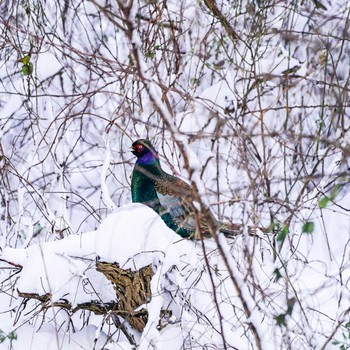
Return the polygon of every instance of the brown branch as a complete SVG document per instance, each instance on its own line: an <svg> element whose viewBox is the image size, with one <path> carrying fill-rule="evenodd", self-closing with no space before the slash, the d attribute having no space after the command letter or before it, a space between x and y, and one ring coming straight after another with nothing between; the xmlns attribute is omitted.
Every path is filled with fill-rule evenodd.
<svg viewBox="0 0 350 350"><path fill-rule="evenodd" d="M220 21L230 37L233 41L234 41L240 38L239 37L232 26L231 25L228 20L219 9L215 1L216 0L204 0L204 2L208 9L210 10L214 17L215 17Z"/></svg>
<svg viewBox="0 0 350 350"><path fill-rule="evenodd" d="M80 304L73 308L70 301L63 298L55 302L51 302L52 294L48 293L41 295L37 293L24 292L18 291L19 296L26 299L34 299L40 301L43 309L54 307L59 307L67 310L73 314L80 310L87 310L92 312L97 315L103 315L110 314L113 316L119 316L129 323L133 329L142 332L148 320L148 313L146 309L140 307L151 300L151 293L150 282L154 273L151 264L142 268L138 271L126 270L120 268L117 263L104 262L98 261L96 264L96 270L104 274L108 280L113 283L116 294L116 300L105 302L101 300L92 300L88 302Z"/></svg>

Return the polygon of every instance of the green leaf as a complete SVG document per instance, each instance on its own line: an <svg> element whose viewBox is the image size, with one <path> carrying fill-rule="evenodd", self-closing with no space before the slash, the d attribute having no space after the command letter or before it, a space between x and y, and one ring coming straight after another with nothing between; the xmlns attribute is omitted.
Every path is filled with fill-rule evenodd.
<svg viewBox="0 0 350 350"><path fill-rule="evenodd" d="M286 225L285 224L279 232L277 236L277 241L279 242L284 241L284 240L288 234L289 232L289 227Z"/></svg>
<svg viewBox="0 0 350 350"><path fill-rule="evenodd" d="M317 0L313 0L313 1L315 5L316 9L321 9L326 11L327 10L326 6L325 6L320 2L322 1Z"/></svg>
<svg viewBox="0 0 350 350"><path fill-rule="evenodd" d="M282 274L281 274L279 269L277 268L276 267L274 271L273 272L273 273L275 277L275 282L277 282L281 277L282 279Z"/></svg>
<svg viewBox="0 0 350 350"><path fill-rule="evenodd" d="M313 233L314 229L314 222L310 221L307 221L303 224L302 229L302 233L306 233L310 234Z"/></svg>
<svg viewBox="0 0 350 350"><path fill-rule="evenodd" d="M23 64L22 69L23 74L26 76L28 76L32 74L33 72L33 65L31 61L30 62L31 58L30 54L27 55L18 60L18 62L21 62Z"/></svg>
<svg viewBox="0 0 350 350"><path fill-rule="evenodd" d="M22 71L25 76L28 76L32 74L33 70L33 65L30 61L28 64L24 64L22 67Z"/></svg>
<svg viewBox="0 0 350 350"><path fill-rule="evenodd" d="M318 203L320 208L323 209L327 207L328 203L331 200L326 196L322 197L319 201L319 203Z"/></svg>
<svg viewBox="0 0 350 350"><path fill-rule="evenodd" d="M287 302L287 310L286 314L289 315L291 315L295 304L296 300L295 298L289 298Z"/></svg>
<svg viewBox="0 0 350 350"><path fill-rule="evenodd" d="M31 56L29 55L27 55L18 60L18 62L20 62L24 64L25 65L29 63L30 61Z"/></svg>
<svg viewBox="0 0 350 350"><path fill-rule="evenodd" d="M339 184L336 184L333 188L331 192L330 198L333 202L338 194L339 194L341 187Z"/></svg>
<svg viewBox="0 0 350 350"><path fill-rule="evenodd" d="M279 325L280 326L285 325L286 314L285 316L285 314L281 314L277 316L276 315L275 319L277 323L277 325Z"/></svg>
<svg viewBox="0 0 350 350"><path fill-rule="evenodd" d="M11 331L7 336L0 328L0 344L4 342L6 339L7 337L10 340L16 340L17 338L17 334L13 331Z"/></svg>
<svg viewBox="0 0 350 350"><path fill-rule="evenodd" d="M146 58L150 58L150 59L154 58L155 54L155 53L149 50L149 51L146 52L145 56Z"/></svg>
<svg viewBox="0 0 350 350"><path fill-rule="evenodd" d="M320 199L318 204L321 209L327 208L326 207L330 201L333 202L334 202L341 189L341 185L337 184L336 184L332 189L329 195L330 196L325 196Z"/></svg>
<svg viewBox="0 0 350 350"><path fill-rule="evenodd" d="M13 331L12 331L7 335L9 336L7 336L9 340L16 340L17 338L17 334Z"/></svg>
<svg viewBox="0 0 350 350"><path fill-rule="evenodd" d="M4 342L6 338L6 336L4 332L0 329L0 344Z"/></svg>

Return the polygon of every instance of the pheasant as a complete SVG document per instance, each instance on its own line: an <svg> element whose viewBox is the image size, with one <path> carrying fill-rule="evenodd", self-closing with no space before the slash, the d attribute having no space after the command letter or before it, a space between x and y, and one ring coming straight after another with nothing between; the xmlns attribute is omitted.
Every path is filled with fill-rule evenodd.
<svg viewBox="0 0 350 350"><path fill-rule="evenodd" d="M132 144L132 152L137 158L135 166L133 170L131 188L133 203L141 203L150 207L159 214L168 227L184 238L191 238L195 237L196 229L196 217L193 208L193 203L194 195L191 186L182 180L165 172L161 167L159 157L157 152L150 141L146 139L139 139ZM215 224L218 230L228 236L233 236L238 233L233 224L231 229L225 224L215 219L213 214L209 212L212 220ZM205 221L205 218L200 218L200 227L204 236L210 236L209 228Z"/></svg>

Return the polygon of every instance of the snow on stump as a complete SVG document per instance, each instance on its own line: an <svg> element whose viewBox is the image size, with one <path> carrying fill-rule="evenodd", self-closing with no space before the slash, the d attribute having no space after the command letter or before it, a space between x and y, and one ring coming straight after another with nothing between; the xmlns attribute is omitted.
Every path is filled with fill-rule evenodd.
<svg viewBox="0 0 350 350"><path fill-rule="evenodd" d="M110 314L121 317L127 321L133 329L142 332L147 322L148 316L148 311L144 308L139 308L151 300L151 292L150 283L151 279L154 274L151 264L142 268L136 272L129 269L125 270L119 267L117 263L103 262L99 260L96 264L96 270L102 273L107 279L113 283L116 294L116 302L99 302L94 300L79 304L75 307L66 299L62 299L52 302L52 293L46 293L42 295L37 293L23 292L17 290L19 296L25 299L34 299L40 301L43 310L52 307L59 307L68 310L72 313L82 310L89 310L97 315Z"/></svg>
<svg viewBox="0 0 350 350"><path fill-rule="evenodd" d="M128 322L133 329L139 332L143 331L148 320L147 304L152 300L151 280L154 275L154 269L157 264L164 259L164 249L172 243L174 236L177 241L179 237L168 229L158 215L148 207L136 204L120 208L104 220L100 227L97 231L89 232L79 235L72 235L61 240L35 244L24 249L5 248L0 260L11 265L19 277L14 283L19 297L24 298L24 306L31 299L39 301L42 312L54 307L65 309L72 315L80 310L90 311L97 315L110 315L118 326L122 328L119 317ZM162 238L158 236L162 234L161 230L167 230L170 235L164 233ZM159 313L166 313L163 309Z"/></svg>
<svg viewBox="0 0 350 350"><path fill-rule="evenodd" d="M136 271L121 269L117 263L102 262L98 261L96 264L97 271L102 273L114 284L114 288L116 292L118 301L115 309L111 310L114 313L129 322L132 328L138 331L142 332L148 320L148 313L146 309L140 307L151 300L151 290L150 285L151 279L154 274L151 264Z"/></svg>
<svg viewBox="0 0 350 350"><path fill-rule="evenodd" d="M5 248L0 258L0 262L12 265L11 269L15 271L7 280L12 290L17 288L19 296L26 299L21 303L16 324L21 325L36 317L41 317L44 323L50 322L51 317L45 317L46 311L55 307L68 311L61 313L53 311L60 318L59 325L72 324L74 328L85 327L90 322L99 322L109 328L112 321L116 327L116 339L121 339L140 349L161 348L171 339L176 339L180 348L184 343L189 348L197 347L202 348L211 343L213 348L222 348L223 336L217 331L221 326L224 318L225 324L226 343L230 338L230 346L234 347L237 341L234 335L236 329L240 332L240 325L245 316L241 307L234 308L232 313L232 305L239 305L234 287L230 282L229 275L213 240L205 241L205 259L201 243L183 239L168 228L160 217L151 209L141 204L132 204L118 208L102 222L98 230L77 235L71 235L61 240L36 244L23 249ZM40 304L32 307L28 300L38 300ZM213 282L216 289L216 301L213 300ZM240 255L238 245L234 255ZM207 259L214 270L208 268ZM85 316L85 309L92 313ZM24 312L28 304L31 310ZM104 317L94 317L93 313ZM225 307L218 309L219 304ZM62 328L63 335L67 332ZM81 314L76 312L82 310Z"/></svg>

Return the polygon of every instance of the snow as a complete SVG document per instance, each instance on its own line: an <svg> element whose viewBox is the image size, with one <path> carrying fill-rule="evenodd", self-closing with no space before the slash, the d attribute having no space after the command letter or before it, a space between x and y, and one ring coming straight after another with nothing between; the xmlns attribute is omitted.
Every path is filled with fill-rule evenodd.
<svg viewBox="0 0 350 350"><path fill-rule="evenodd" d="M61 240L31 245L25 249L4 248L1 259L23 266L17 285L18 291L39 294L52 293L51 301L68 300L73 306L96 299L108 302L115 299L115 292L105 277L94 270L95 260L117 262L122 268L136 270L151 264L155 273L151 283L152 298L146 306L149 313L148 323L141 336L139 345L139 349L161 349L166 346L173 350L181 349L184 343L192 344L193 348L202 347L210 343L218 349L222 347L223 338L217 331L220 327L219 317L222 317L225 341L227 345L245 349L248 345L239 328L252 322L258 328L263 348L278 349L279 346L271 335L270 323L262 320L271 314L271 310L264 310L255 295L255 302L244 280L246 268L242 263L244 256L240 253L244 248L253 249L255 238L244 237L237 238L233 245L220 236L220 242L238 285L239 290L251 312L250 318L246 320L239 308L240 300L231 280L225 264L217 250L213 240L204 241L204 248L210 264L210 271L203 259L202 243L183 239L168 228L158 215L151 209L141 204L130 204L118 208L103 221L97 230L79 235L71 235ZM323 272L316 274L319 260L311 261L308 270L301 265L295 265L295 274L290 269L290 278L298 278L292 285L310 297L300 300L301 306L321 310L334 319L342 318L346 305L338 311L334 311L334 302L347 299L341 293L348 294L347 289L338 290L336 300L333 289L321 289ZM82 332L75 333L66 339L63 331L46 324L41 329L16 327L8 329L17 331L18 338L14 344L20 348L21 344L31 344L27 349L57 349L63 344L72 350L79 346L86 348L93 342L98 325L91 324ZM265 292L270 289L279 290L279 284L271 284L272 270L266 259L263 264L258 260L253 264L261 285L265 285ZM160 310L165 307L173 313L170 324L161 330L158 329ZM132 348L123 341L112 342L111 348ZM17 325L25 324L33 315L26 316L21 313ZM98 332L97 341L100 344L107 340L105 333ZM315 248L309 247L305 254L316 253ZM219 302L216 306L212 293L216 293ZM52 342L52 334L56 334L57 339ZM187 332L190 334L190 338L182 336ZM215 285L215 291L212 284L211 277ZM334 273L328 269L327 274Z"/></svg>
<svg viewBox="0 0 350 350"><path fill-rule="evenodd" d="M107 347L112 350L132 350L132 347L127 342L119 342L117 345L109 342L108 335L104 333L100 334L98 339L95 337L97 328L94 326L88 326L82 331L78 331L67 337L64 332L59 332L57 337L53 336L58 333L54 326L46 324L35 333L35 337L33 337L33 331L32 327L22 328L18 331L18 337L21 341L22 345L17 344L14 340L14 346L24 346L21 348L43 350L57 350L61 349L74 350L89 349L93 346L100 348Z"/></svg>
<svg viewBox="0 0 350 350"><path fill-rule="evenodd" d="M146 349L150 346L161 349L161 345L169 342L173 335L179 332L179 327L191 333L191 341L198 346L206 344L210 341L220 347L222 342L221 336L214 332L206 322L206 318L218 328L217 310L211 296L212 287L207 269L202 260L203 254L200 243L183 239L169 229L157 214L151 209L141 204L130 204L117 209L105 219L97 230L79 235L72 235L61 240L32 245L26 249L5 248L1 259L23 265L17 284L19 292L43 294L52 293L51 302L66 300L75 306L95 298L107 302L115 300L115 294L111 285L103 275L93 270L96 257L103 261L117 262L122 268L137 270L152 263L155 273L151 283L152 299L146 306L149 313L149 319L140 341L140 349ZM206 244L207 253L212 254L211 261L221 272L214 278L218 287L227 278L223 264L213 249L215 245L209 240ZM173 320L172 331L158 331L160 309L165 307L173 310ZM224 291L217 294L228 302L233 295L232 287L228 281ZM225 319L231 322L233 318L232 308L222 309ZM46 331L41 330L32 347L37 346L37 339L42 339L42 343L46 345ZM197 320L196 310L201 310L206 317L202 320ZM172 349L180 349L177 344L182 343L176 338L173 342ZM230 340L232 331L226 324L226 335ZM21 341L27 339L26 333L19 331ZM28 319L22 315L18 321L25 323ZM64 335L58 330L58 338ZM17 331L17 326L12 329Z"/></svg>
<svg viewBox="0 0 350 350"><path fill-rule="evenodd" d="M107 284L103 282L102 278L90 267L95 261L95 231L81 235L72 235L65 239L60 241L49 242L36 245L32 245L24 251L21 249L5 248L2 255L2 259L18 264L22 265L21 277L17 285L18 290L23 293L35 293L42 295L48 293L52 294L51 302L55 302L61 299L68 299L74 306L80 303L91 301L91 294L83 292L84 287L83 285L84 281L91 279L97 280L97 284L103 286L98 295L107 297L112 300L114 295L112 289L105 288Z"/></svg>

